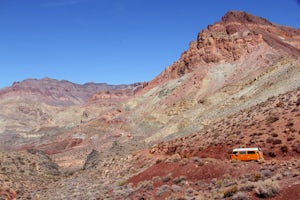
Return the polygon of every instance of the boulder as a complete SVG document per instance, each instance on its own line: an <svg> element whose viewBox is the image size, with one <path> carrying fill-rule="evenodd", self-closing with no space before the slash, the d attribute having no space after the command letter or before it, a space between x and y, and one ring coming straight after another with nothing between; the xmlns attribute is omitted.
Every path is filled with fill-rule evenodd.
<svg viewBox="0 0 300 200"><path fill-rule="evenodd" d="M94 149L90 152L92 153L89 153L84 164L83 169L83 170L92 169L90 168L95 168L100 162L100 155L98 151Z"/></svg>

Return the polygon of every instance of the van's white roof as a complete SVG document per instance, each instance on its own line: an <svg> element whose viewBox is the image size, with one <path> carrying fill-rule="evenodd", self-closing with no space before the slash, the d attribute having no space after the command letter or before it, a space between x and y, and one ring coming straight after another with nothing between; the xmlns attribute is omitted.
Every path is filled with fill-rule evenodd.
<svg viewBox="0 0 300 200"><path fill-rule="evenodd" d="M258 151L261 149L259 147L255 147L253 148L236 148L232 150L234 151Z"/></svg>

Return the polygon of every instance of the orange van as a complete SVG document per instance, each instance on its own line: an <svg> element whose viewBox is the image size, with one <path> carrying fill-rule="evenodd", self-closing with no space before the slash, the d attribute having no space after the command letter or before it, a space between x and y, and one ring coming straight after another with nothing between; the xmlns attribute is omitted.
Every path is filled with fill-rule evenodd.
<svg viewBox="0 0 300 200"><path fill-rule="evenodd" d="M254 147L256 148L237 148L233 149L230 155L230 159L232 160L249 161L259 161L264 160L263 155L263 153L259 147Z"/></svg>

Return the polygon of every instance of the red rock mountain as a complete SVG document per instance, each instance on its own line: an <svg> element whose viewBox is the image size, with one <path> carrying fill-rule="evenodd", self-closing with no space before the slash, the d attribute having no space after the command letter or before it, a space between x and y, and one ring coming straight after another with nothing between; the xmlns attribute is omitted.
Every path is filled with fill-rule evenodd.
<svg viewBox="0 0 300 200"><path fill-rule="evenodd" d="M283 56L293 57L298 59L300 56L299 44L300 38L300 30L288 27L277 25L270 22L265 19L244 12L232 11L225 14L220 21L209 26L198 34L197 40L190 43L190 48L181 55L180 59L170 66L149 84L152 85L171 79L175 79L181 77L185 74L193 72L196 70L207 71L213 64L229 63L242 65L243 64L252 64L252 69L244 70L238 76L247 76L253 73L259 73L276 60Z"/></svg>

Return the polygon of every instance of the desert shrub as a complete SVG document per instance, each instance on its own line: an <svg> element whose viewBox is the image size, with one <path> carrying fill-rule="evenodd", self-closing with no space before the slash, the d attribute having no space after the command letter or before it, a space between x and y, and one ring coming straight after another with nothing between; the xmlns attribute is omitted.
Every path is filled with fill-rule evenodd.
<svg viewBox="0 0 300 200"><path fill-rule="evenodd" d="M216 185L217 181L217 178L213 178L212 180L211 178L211 183L214 185Z"/></svg>
<svg viewBox="0 0 300 200"><path fill-rule="evenodd" d="M181 158L182 157L178 154L173 154L173 155L169 157L166 161L167 163L171 163L178 162Z"/></svg>
<svg viewBox="0 0 300 200"><path fill-rule="evenodd" d="M273 176L272 178L273 182L275 180L281 180L283 176L281 174L277 174Z"/></svg>
<svg viewBox="0 0 300 200"><path fill-rule="evenodd" d="M299 106L300 104L300 98L298 98L297 102L296 100L296 105Z"/></svg>
<svg viewBox="0 0 300 200"><path fill-rule="evenodd" d="M252 191L255 187L255 183L247 182L246 183L240 186L239 191Z"/></svg>
<svg viewBox="0 0 300 200"><path fill-rule="evenodd" d="M145 180L147 181L139 182L138 184L138 188L143 190L144 191L152 190L153 188L153 181L151 181Z"/></svg>
<svg viewBox="0 0 300 200"><path fill-rule="evenodd" d="M280 148L283 153L284 153L288 152L288 148L285 144L284 146L280 146L282 147Z"/></svg>
<svg viewBox="0 0 300 200"><path fill-rule="evenodd" d="M256 187L255 190L256 195L261 198L267 198L276 196L279 192L279 186L277 182L278 181L273 181L270 179L267 180L258 182Z"/></svg>
<svg viewBox="0 0 300 200"><path fill-rule="evenodd" d="M170 192L170 186L168 185L161 185L163 186L159 187L156 193L156 196L160 196L168 192Z"/></svg>
<svg viewBox="0 0 300 200"><path fill-rule="evenodd" d="M186 158L182 158L184 159L180 160L179 165L182 166L186 166L189 162L190 161ZM185 157L185 156L184 155L184 157Z"/></svg>
<svg viewBox="0 0 300 200"><path fill-rule="evenodd" d="M249 177L250 182L251 181L256 182L261 179L261 174L259 173L254 173L254 175L253 173L251 177Z"/></svg>
<svg viewBox="0 0 300 200"><path fill-rule="evenodd" d="M279 139L274 139L272 143L273 145L280 144L283 142Z"/></svg>
<svg viewBox="0 0 300 200"><path fill-rule="evenodd" d="M272 173L269 169L264 169L260 171L260 174L262 178L267 178L271 177Z"/></svg>
<svg viewBox="0 0 300 200"><path fill-rule="evenodd" d="M186 196L192 197L194 195L195 191L194 189L190 188L189 187L186 191Z"/></svg>
<svg viewBox="0 0 300 200"><path fill-rule="evenodd" d="M266 139L266 143L271 143L275 140L273 138L269 137Z"/></svg>
<svg viewBox="0 0 300 200"><path fill-rule="evenodd" d="M248 200L249 199L246 193L242 192L237 192L237 193L233 195L232 200Z"/></svg>
<svg viewBox="0 0 300 200"><path fill-rule="evenodd" d="M152 181L155 181L153 182L157 181L161 181L161 177L157 176L154 176L152 179Z"/></svg>
<svg viewBox="0 0 300 200"><path fill-rule="evenodd" d="M171 196L166 199L169 200L186 200L189 199L183 196L179 196L175 195L176 196Z"/></svg>
<svg viewBox="0 0 300 200"><path fill-rule="evenodd" d="M193 157L192 159L194 163L198 165L199 166L203 166L204 164L203 160L198 157Z"/></svg>
<svg viewBox="0 0 300 200"><path fill-rule="evenodd" d="M119 185L117 186L124 186L126 184L126 180L121 180L120 181L119 180L117 184Z"/></svg>
<svg viewBox="0 0 300 200"><path fill-rule="evenodd" d="M157 159L155 163L158 164L162 162L164 160L160 159Z"/></svg>
<svg viewBox="0 0 300 200"><path fill-rule="evenodd" d="M224 198L230 197L234 195L238 190L237 185L234 186L226 190L223 195L224 195Z"/></svg>
<svg viewBox="0 0 300 200"><path fill-rule="evenodd" d="M278 134L276 133L272 133L271 136L274 137L278 137Z"/></svg>
<svg viewBox="0 0 300 200"><path fill-rule="evenodd" d="M171 180L171 174L169 174L167 175L163 177L162 176L162 181L165 182L167 182Z"/></svg>
<svg viewBox="0 0 300 200"><path fill-rule="evenodd" d="M289 137L288 136L287 141L291 141L295 139L295 137Z"/></svg>
<svg viewBox="0 0 300 200"><path fill-rule="evenodd" d="M228 173L226 173L223 175L223 179L230 179L231 177L232 176Z"/></svg>
<svg viewBox="0 0 300 200"><path fill-rule="evenodd" d="M296 152L296 153L300 153L300 144L297 144L292 146L292 150Z"/></svg>
<svg viewBox="0 0 300 200"><path fill-rule="evenodd" d="M237 184L237 181L236 180L228 179L224 179L223 183L224 187L227 187Z"/></svg>
<svg viewBox="0 0 300 200"><path fill-rule="evenodd" d="M284 103L283 102L279 102L276 104L276 108L277 107L283 108L284 107Z"/></svg>
<svg viewBox="0 0 300 200"><path fill-rule="evenodd" d="M172 185L171 188L173 192L181 192L182 190L182 188L180 186L176 185Z"/></svg>
<svg viewBox="0 0 300 200"><path fill-rule="evenodd" d="M266 124L268 125L273 123L279 120L279 117L277 116L269 116L266 120Z"/></svg>
<svg viewBox="0 0 300 200"><path fill-rule="evenodd" d="M181 177L176 177L173 181L174 185L175 184L181 185L183 181L185 181L187 178L184 176L179 176Z"/></svg>
<svg viewBox="0 0 300 200"><path fill-rule="evenodd" d="M294 125L294 123L292 122L288 122L286 125L286 127L293 127Z"/></svg>
<svg viewBox="0 0 300 200"><path fill-rule="evenodd" d="M289 176L290 174L291 173L287 170L284 170L282 173L283 176Z"/></svg>
<svg viewBox="0 0 300 200"><path fill-rule="evenodd" d="M276 157L276 154L274 152L270 152L267 154L271 157Z"/></svg>

